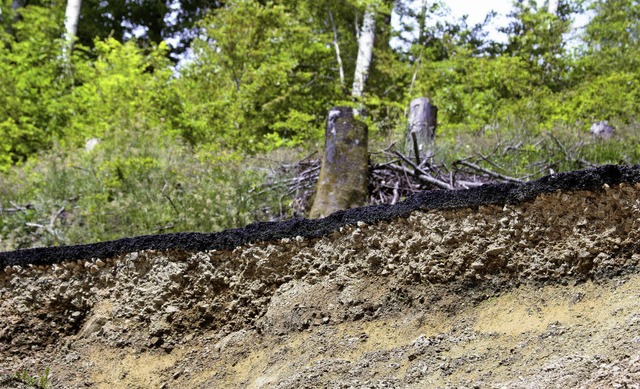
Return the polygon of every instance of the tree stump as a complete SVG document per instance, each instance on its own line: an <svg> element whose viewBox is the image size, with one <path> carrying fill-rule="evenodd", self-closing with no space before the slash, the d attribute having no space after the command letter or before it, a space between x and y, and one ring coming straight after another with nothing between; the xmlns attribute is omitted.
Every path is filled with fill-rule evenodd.
<svg viewBox="0 0 640 389"><path fill-rule="evenodd" d="M310 218L317 218L324 217L336 211L362 206L366 203L368 192L368 130L366 124L354 118L353 107L334 107L328 113L325 135L325 150L312 208L310 212Z"/></svg>
<svg viewBox="0 0 640 389"><path fill-rule="evenodd" d="M431 158L433 151L433 146L437 124L437 114L438 108L432 104L428 98L417 98L411 101L410 106L407 137L405 147L405 154L413 156L419 166L424 158Z"/></svg>

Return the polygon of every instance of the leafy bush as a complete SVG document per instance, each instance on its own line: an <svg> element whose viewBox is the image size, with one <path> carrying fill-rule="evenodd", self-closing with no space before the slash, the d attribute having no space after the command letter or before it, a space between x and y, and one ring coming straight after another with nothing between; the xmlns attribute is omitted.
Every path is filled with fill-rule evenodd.
<svg viewBox="0 0 640 389"><path fill-rule="evenodd" d="M197 150L179 141L160 136L151 129L135 131L125 142L117 139L105 140L90 151L79 149L69 153L57 146L51 151L0 177L0 206L5 209L0 220L0 251L37 246L96 242L130 236L177 231L191 231L212 232L245 225L254 221L270 219L270 215L259 210L265 208L278 209L279 195L272 191L260 195L256 189L263 181L267 172L253 166L258 164L235 153L210 147Z"/></svg>
<svg viewBox="0 0 640 389"><path fill-rule="evenodd" d="M12 34L4 29L0 30L0 107L0 173L7 170L16 162L23 161L32 154L49 146L60 127L60 119L56 102L60 94L64 94L67 88L66 82L62 77L62 68L60 59L61 43L59 39L51 39L52 36L62 36L56 13L46 8L30 6L20 9L20 17L12 26Z"/></svg>

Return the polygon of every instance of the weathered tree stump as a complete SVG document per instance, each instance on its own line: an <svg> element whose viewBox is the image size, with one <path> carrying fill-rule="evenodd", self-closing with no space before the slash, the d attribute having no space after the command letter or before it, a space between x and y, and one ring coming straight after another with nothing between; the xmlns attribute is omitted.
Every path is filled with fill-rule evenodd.
<svg viewBox="0 0 640 389"><path fill-rule="evenodd" d="M366 124L354 118L353 108L347 107L334 107L328 113L325 135L325 150L313 204L310 213L310 218L318 218L326 216L336 211L362 206L366 203L368 192L368 130Z"/></svg>
<svg viewBox="0 0 640 389"><path fill-rule="evenodd" d="M418 165L426 158L431 158L433 151L433 146L437 124L437 114L438 108L432 104L428 98L417 98L411 101L410 105L407 137L405 147L405 153L412 156L416 161Z"/></svg>

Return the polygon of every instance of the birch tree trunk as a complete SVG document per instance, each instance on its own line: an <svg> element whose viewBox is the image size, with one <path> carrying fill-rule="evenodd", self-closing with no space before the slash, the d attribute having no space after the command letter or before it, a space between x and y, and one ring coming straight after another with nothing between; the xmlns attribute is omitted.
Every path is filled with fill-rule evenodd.
<svg viewBox="0 0 640 389"><path fill-rule="evenodd" d="M548 0L548 4L547 9L548 7L548 13L555 15L557 15L558 4L558 0Z"/></svg>
<svg viewBox="0 0 640 389"><path fill-rule="evenodd" d="M362 206L366 203L368 194L368 162L367 125L354 117L354 110L349 107L334 107L328 113L325 135L325 150L320 174L312 207L310 213L310 218L318 218L327 216L336 211Z"/></svg>
<svg viewBox="0 0 640 389"><path fill-rule="evenodd" d="M77 33L77 29L79 20L82 0L67 0L65 15L65 34L66 46L63 53L66 61L70 55L73 48L74 40Z"/></svg>
<svg viewBox="0 0 640 389"><path fill-rule="evenodd" d="M334 22L333 15L331 10L329 10L329 14L334 36L334 44L339 70L340 84L342 89L344 89L345 80L342 60L339 46L337 30Z"/></svg>
<svg viewBox="0 0 640 389"><path fill-rule="evenodd" d="M365 12L358 40L358 53L356 63L352 92L352 96L357 99L361 98L364 93L364 87L369 74L369 69L372 61L375 32L375 14L373 6L368 6Z"/></svg>

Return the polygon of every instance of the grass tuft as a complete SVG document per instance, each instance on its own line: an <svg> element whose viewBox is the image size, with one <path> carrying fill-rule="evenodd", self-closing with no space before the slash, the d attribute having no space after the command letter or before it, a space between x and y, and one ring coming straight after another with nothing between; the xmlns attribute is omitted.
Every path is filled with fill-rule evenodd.
<svg viewBox="0 0 640 389"><path fill-rule="evenodd" d="M22 370L16 373L14 378L20 382L39 389L47 389L51 387L50 376L50 370L48 366L43 373L39 375L32 375L25 369Z"/></svg>

